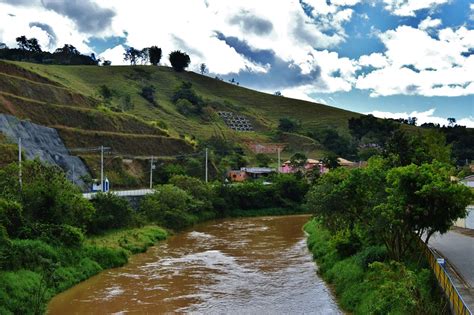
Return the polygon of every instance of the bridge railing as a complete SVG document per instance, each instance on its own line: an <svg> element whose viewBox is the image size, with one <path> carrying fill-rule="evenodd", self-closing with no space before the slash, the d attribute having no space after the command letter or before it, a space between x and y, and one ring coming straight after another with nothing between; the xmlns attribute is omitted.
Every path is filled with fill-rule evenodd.
<svg viewBox="0 0 474 315"><path fill-rule="evenodd" d="M439 284L446 296L450 304L452 310L454 314L459 315L472 315L472 313L463 299L459 292L454 285L452 280L448 274L442 266L438 262L435 255L431 249L420 239L420 247L424 253L432 269Z"/></svg>
<svg viewBox="0 0 474 315"><path fill-rule="evenodd" d="M115 191L108 191L111 193L121 197L125 197L142 196L153 193L155 191L152 189L139 189L135 190ZM91 192L89 193L85 193L84 192L83 197L87 199L91 199L97 194L101 192Z"/></svg>

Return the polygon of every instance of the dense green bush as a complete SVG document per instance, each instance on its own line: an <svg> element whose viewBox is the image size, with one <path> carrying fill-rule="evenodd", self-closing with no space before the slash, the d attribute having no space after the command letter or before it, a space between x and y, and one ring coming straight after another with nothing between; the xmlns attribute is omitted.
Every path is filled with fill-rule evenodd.
<svg viewBox="0 0 474 315"><path fill-rule="evenodd" d="M212 210L213 208L213 202L217 197L211 185L193 177L181 175L176 175L170 179L169 183L185 191L192 196L195 200L195 206L197 211Z"/></svg>
<svg viewBox="0 0 474 315"><path fill-rule="evenodd" d="M26 269L33 270L39 270L46 267L51 264L56 263L59 259L57 250L52 246L40 240L13 240L10 251L8 254L8 265L7 269L12 270Z"/></svg>
<svg viewBox="0 0 474 315"><path fill-rule="evenodd" d="M140 205L141 212L143 212L147 218L166 227L174 229L181 229L197 221L197 218L190 214L197 209L196 200L189 194L185 191L173 185L168 184L166 185L159 185L155 187L155 193L146 196L142 201Z"/></svg>
<svg viewBox="0 0 474 315"><path fill-rule="evenodd" d="M305 231L309 233L308 246L317 262L319 267L318 271L326 281L332 284L339 299L340 304L343 309L354 314L444 314L446 302L442 299L433 274L427 269L416 264L410 264L401 262L387 261L387 249L383 246L364 246L352 256L339 255L337 247L342 236L332 234L314 219L305 225Z"/></svg>
<svg viewBox="0 0 474 315"><path fill-rule="evenodd" d="M60 225L54 224L32 223L24 226L20 231L19 236L24 239L39 239L49 244L60 246L73 247L77 247L81 246L84 239L84 235L80 229L69 225L64 224Z"/></svg>
<svg viewBox="0 0 474 315"><path fill-rule="evenodd" d="M120 228L128 226L133 226L134 222L134 212L127 200L111 193L98 193L91 201L95 209L95 212L87 228L88 232L93 234L102 232L107 230Z"/></svg>
<svg viewBox="0 0 474 315"><path fill-rule="evenodd" d="M20 204L16 202L7 200L0 198L0 225L3 225L5 227L6 231L10 237L17 237L20 227L24 225L24 220L22 212L22 208Z"/></svg>
<svg viewBox="0 0 474 315"><path fill-rule="evenodd" d="M192 104L197 111L196 113L200 113L202 109L203 102L202 98L198 96L192 88L192 84L189 82L182 82L182 84L177 88L172 97L171 100L174 104L177 104L179 100L185 100Z"/></svg>
<svg viewBox="0 0 474 315"><path fill-rule="evenodd" d="M12 164L0 170L0 186L5 188L0 192L0 196L8 200L20 202L23 207L23 216L26 222L35 222L55 224L66 224L77 227L84 228L91 218L94 212L94 209L89 201L83 198L78 188L67 179L62 171L56 167L42 165L38 160L26 161L23 165L23 172L24 178L21 191L17 179L18 165Z"/></svg>
<svg viewBox="0 0 474 315"><path fill-rule="evenodd" d="M261 181L249 181L237 184L229 185L223 185L215 187L217 197L223 199L223 209L221 209L224 213L233 210L253 210L269 208L291 208L295 209L301 207L301 203L308 189L308 184L303 180L292 174L288 175L281 174L270 178L273 184L266 184Z"/></svg>

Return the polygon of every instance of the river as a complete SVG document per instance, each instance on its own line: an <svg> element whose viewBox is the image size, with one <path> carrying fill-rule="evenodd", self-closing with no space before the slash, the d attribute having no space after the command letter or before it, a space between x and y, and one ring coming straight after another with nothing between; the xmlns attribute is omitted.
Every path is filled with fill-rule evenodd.
<svg viewBox="0 0 474 315"><path fill-rule="evenodd" d="M301 227L308 220L308 216L285 216L283 217L271 217L228 219L200 224L189 231L180 233L149 249L146 253L133 256L126 266L105 271L56 296L48 305L48 314L158 314L170 312L184 313L255 314L341 314L329 289L316 273L316 267L306 246L306 239Z"/></svg>

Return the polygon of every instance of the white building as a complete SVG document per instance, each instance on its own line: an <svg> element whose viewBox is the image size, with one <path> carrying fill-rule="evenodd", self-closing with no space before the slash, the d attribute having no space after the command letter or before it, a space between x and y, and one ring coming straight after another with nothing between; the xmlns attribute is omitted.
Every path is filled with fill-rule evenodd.
<svg viewBox="0 0 474 315"><path fill-rule="evenodd" d="M461 183L469 187L474 188L474 175L469 175L471 176L468 176L460 180L460 184Z"/></svg>

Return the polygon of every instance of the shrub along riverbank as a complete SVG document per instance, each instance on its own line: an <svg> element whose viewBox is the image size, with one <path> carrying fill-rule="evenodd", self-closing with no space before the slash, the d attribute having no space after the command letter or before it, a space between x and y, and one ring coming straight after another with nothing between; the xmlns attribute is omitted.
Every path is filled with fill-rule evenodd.
<svg viewBox="0 0 474 315"><path fill-rule="evenodd" d="M0 258L0 314L44 314L47 301L53 296L105 269L124 265L131 254L142 252L159 240L165 239L168 234L161 226L174 231L178 231L201 221L232 216L247 216L297 213L303 210L300 206L308 187L299 177L290 175L274 177L272 186L257 182L253 182L236 185L225 185L218 183L205 183L195 178L184 176L174 176L168 184L155 186L155 192L143 198L139 211L132 210L128 202L112 194L99 194L91 201L84 199L77 188L69 182L59 169L43 165L37 161L29 161L23 164L23 182L20 188L17 177L18 167L12 164L0 170Z"/></svg>
<svg viewBox="0 0 474 315"><path fill-rule="evenodd" d="M319 267L318 271L325 281L331 284L338 299L339 304L345 311L357 314L450 314L449 306L438 286L436 280L423 256L419 256L417 260L407 260L403 262L396 262L389 259L386 248L382 245L374 245L362 246L356 251L349 255L343 253L348 246L343 244L338 236L331 233L314 219L305 225L305 231L309 234L308 241L308 246Z"/></svg>
<svg viewBox="0 0 474 315"><path fill-rule="evenodd" d="M306 195L306 204L316 218L306 226L306 231L310 234L308 244L320 267L320 273L333 286L343 309L356 314L439 314L448 313L449 309L431 271L419 246L420 238L427 244L433 234L447 232L455 220L466 215L466 209L473 197L469 189L453 180L456 170L448 163L435 160L437 154L444 150L432 150L433 156L424 156L402 163L397 156L369 158L367 167L349 170L340 168L331 171L317 180Z"/></svg>

